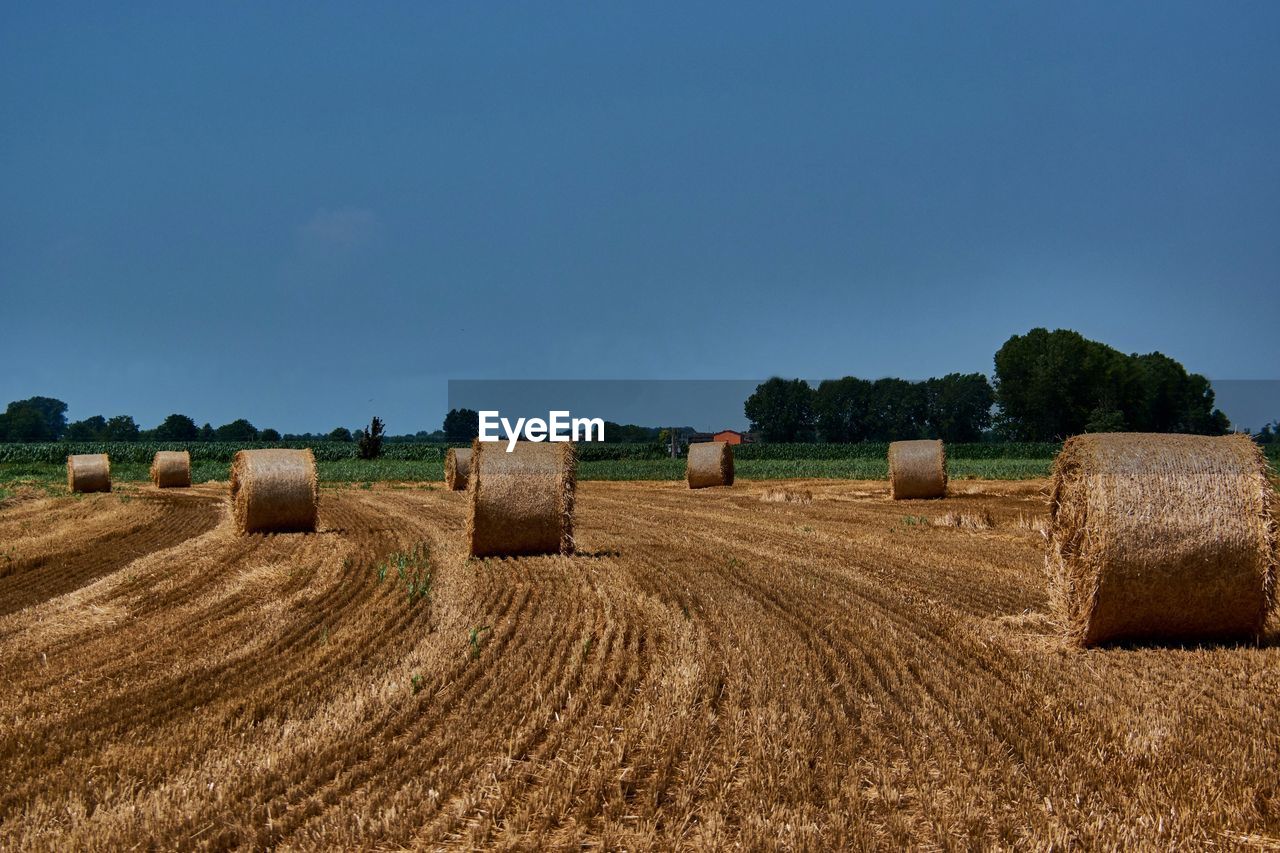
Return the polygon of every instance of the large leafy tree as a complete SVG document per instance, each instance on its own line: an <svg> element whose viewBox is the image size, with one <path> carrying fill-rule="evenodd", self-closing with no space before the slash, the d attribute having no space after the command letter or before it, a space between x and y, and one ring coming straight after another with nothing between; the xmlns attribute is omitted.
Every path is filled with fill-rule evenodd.
<svg viewBox="0 0 1280 853"><path fill-rule="evenodd" d="M923 384L895 378L884 378L873 381L870 396L871 405L867 414L868 434L871 439L881 441L892 441L924 437L927 421L927 400Z"/></svg>
<svg viewBox="0 0 1280 853"><path fill-rule="evenodd" d="M36 410L45 422L48 431L52 438L56 440L62 437L67 426L66 412L68 408L66 403L55 398L36 396L12 405L25 407Z"/></svg>
<svg viewBox="0 0 1280 853"><path fill-rule="evenodd" d="M193 419L185 415L175 413L169 415L154 431L155 439L162 441L192 441L198 438L199 430Z"/></svg>
<svg viewBox="0 0 1280 853"><path fill-rule="evenodd" d="M994 392L989 381L981 373L963 374L953 373L943 377L928 380L924 383L927 429L929 436L949 442L977 442L991 425Z"/></svg>
<svg viewBox="0 0 1280 853"><path fill-rule="evenodd" d="M751 429L760 433L763 440L770 442L813 441L815 421L813 389L802 379L786 380L775 376L760 385L744 404L744 412L751 424Z"/></svg>
<svg viewBox="0 0 1280 853"><path fill-rule="evenodd" d="M41 442L54 440L54 435L46 420L38 410L29 406L10 404L6 412L0 416L0 436L4 441L21 442Z"/></svg>
<svg viewBox="0 0 1280 853"><path fill-rule="evenodd" d="M107 421L102 415L96 415L82 420L73 422L68 426L65 437L73 441L100 441L105 439Z"/></svg>
<svg viewBox="0 0 1280 853"><path fill-rule="evenodd" d="M110 441L136 441L140 435L140 430L132 417L127 415L118 415L107 420L104 428L103 439Z"/></svg>
<svg viewBox="0 0 1280 853"><path fill-rule="evenodd" d="M1080 432L1125 430L1219 434L1227 428L1227 418L1215 408L1212 388L1203 376L1188 373L1180 363L1160 353L1127 355L1072 331L1037 329L1010 338L995 355L996 393L1001 431L1011 438L1039 441L1057 440Z"/></svg>
<svg viewBox="0 0 1280 853"><path fill-rule="evenodd" d="M819 436L826 442L844 443L866 440L871 436L868 414L872 407L871 398L874 385L870 381L854 377L846 377L836 380L823 380L814 393L814 409Z"/></svg>
<svg viewBox="0 0 1280 853"><path fill-rule="evenodd" d="M443 428L447 442L462 442L471 441L479 435L479 415L478 411L465 408L456 408L450 410L446 415L443 422Z"/></svg>
<svg viewBox="0 0 1280 853"><path fill-rule="evenodd" d="M814 404L819 435L829 442L889 441L927 436L952 441L978 441L990 426L994 393L987 379L980 374L951 374L918 383L897 379L866 380L852 377L822 382L815 393Z"/></svg>
<svg viewBox="0 0 1280 853"><path fill-rule="evenodd" d="M1025 440L1054 440L1082 432L1092 413L1100 407L1118 408L1118 401L1101 399L1115 396L1105 387L1109 368L1113 371L1120 353L1089 341L1074 331L1037 328L1022 336L1012 336L995 355L996 397L1000 410L1000 426L1008 437Z"/></svg>
<svg viewBox="0 0 1280 853"><path fill-rule="evenodd" d="M252 441L258 439L258 430L246 419L241 418L216 428L215 433L217 440L221 441L238 442Z"/></svg>
<svg viewBox="0 0 1280 853"><path fill-rule="evenodd" d="M62 437L67 427L66 416L67 404L54 398L37 396L23 400L10 402L4 414L0 415L0 440L23 442L53 441Z"/></svg>

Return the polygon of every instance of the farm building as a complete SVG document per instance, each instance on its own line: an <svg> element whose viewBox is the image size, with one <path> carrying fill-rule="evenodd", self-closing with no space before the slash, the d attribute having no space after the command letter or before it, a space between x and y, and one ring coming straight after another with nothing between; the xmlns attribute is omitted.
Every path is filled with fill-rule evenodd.
<svg viewBox="0 0 1280 853"><path fill-rule="evenodd" d="M733 430L724 430L714 433L694 432L689 434L686 440L687 444L717 441L735 445L752 442L756 438L750 433L746 433Z"/></svg>

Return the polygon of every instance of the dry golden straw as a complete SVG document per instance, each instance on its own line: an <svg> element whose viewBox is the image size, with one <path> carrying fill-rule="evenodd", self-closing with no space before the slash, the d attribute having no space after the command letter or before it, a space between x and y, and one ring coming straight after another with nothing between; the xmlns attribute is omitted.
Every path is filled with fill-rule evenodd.
<svg viewBox="0 0 1280 853"><path fill-rule="evenodd" d="M686 475L689 488L693 489L718 486L732 486L734 481L734 463L732 446L725 442L699 442L688 445Z"/></svg>
<svg viewBox="0 0 1280 853"><path fill-rule="evenodd" d="M158 488L181 487L189 487L191 482L190 455L188 451L158 451L154 456L150 471L150 475L153 482Z"/></svg>
<svg viewBox="0 0 1280 853"><path fill-rule="evenodd" d="M941 440L912 440L892 442L888 450L889 473L893 500L912 499L941 498L946 494L947 480L945 450Z"/></svg>
<svg viewBox="0 0 1280 853"><path fill-rule="evenodd" d="M1280 767L1280 648L1225 648L1062 654L1034 563L1039 535L1017 525L1047 519L1047 481L969 481L958 500L883 504L883 486L816 480L743 484L690 496L663 482L590 483L577 510L584 559L551 557L466 562L466 504L445 490L323 489L324 535L235 536L205 487L122 502L110 494L49 501L39 489L0 511L0 850L256 849L305 850L469 849L796 850L963 850L1068 848L1262 853L1280 833L1276 768ZM904 528L901 519L987 511L999 522L995 532ZM779 486L812 490L813 504L757 504L760 491Z"/></svg>
<svg viewBox="0 0 1280 853"><path fill-rule="evenodd" d="M452 491L465 490L467 486L471 462L472 452L470 448L451 448L447 451L445 463L445 480L447 488Z"/></svg>
<svg viewBox="0 0 1280 853"><path fill-rule="evenodd" d="M470 454L468 535L471 554L476 557L529 555L555 553L570 554L574 551L573 520L576 480L576 451L571 443L518 442L510 453L505 442L482 442L475 440Z"/></svg>
<svg viewBox="0 0 1280 853"><path fill-rule="evenodd" d="M67 471L68 485L71 492L111 492L110 462L107 454L80 454L67 456Z"/></svg>
<svg viewBox="0 0 1280 853"><path fill-rule="evenodd" d="M761 502L792 503L809 503L813 500L812 492L808 490L795 491L781 488L772 488L764 490L760 498Z"/></svg>
<svg viewBox="0 0 1280 853"><path fill-rule="evenodd" d="M1050 507L1050 539L1047 560L1054 600L1072 641L1085 646L1120 640L1211 640L1255 637L1260 631L1273 598L1276 534L1267 464L1257 445L1246 435L1218 437L1136 434L1088 434L1068 440L1055 461Z"/></svg>
<svg viewBox="0 0 1280 853"><path fill-rule="evenodd" d="M263 532L315 531L318 511L318 484L315 460L311 450L262 449L237 451L231 469L231 501L237 526L242 533Z"/></svg>

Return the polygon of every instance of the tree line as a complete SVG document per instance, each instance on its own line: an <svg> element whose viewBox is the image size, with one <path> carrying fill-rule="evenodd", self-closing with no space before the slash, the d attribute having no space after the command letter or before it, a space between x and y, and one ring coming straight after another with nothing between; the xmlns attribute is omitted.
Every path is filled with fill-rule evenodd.
<svg viewBox="0 0 1280 853"><path fill-rule="evenodd" d="M753 432L767 442L847 442L937 438L954 443L986 440L1057 441L1082 432L1129 431L1222 434L1231 427L1226 416L1214 406L1214 392L1208 380L1161 353L1126 354L1069 330L1036 329L1012 337L994 354L994 376L955 373L921 381L848 377L820 382L816 388L799 379L772 378L758 386L743 406ZM274 429L259 429L244 417L216 427L175 412L152 429L142 430L131 416L93 417L67 423L67 403L49 396L11 402L0 418L0 442L86 441L326 441L359 442L469 441L478 434L478 413L469 409L451 409L439 430L396 436L373 435L367 430L338 427L328 433L282 434ZM606 422L606 436L616 442L649 443L659 440L659 429ZM1265 426L1256 438L1264 444L1280 440L1279 422Z"/></svg>
<svg viewBox="0 0 1280 853"><path fill-rule="evenodd" d="M981 440L1058 441L1078 433L1126 431L1223 434L1231 427L1228 418L1214 406L1214 393L1208 380L1161 353L1126 354L1070 330L1035 329L1012 337L995 353L993 380L981 374L954 374L917 382L891 378L871 381L854 377L824 381L814 388L801 379L772 378L759 386L743 406L752 430L769 442L844 442L934 438L962 443ZM1269 426L1257 437L1264 442L1274 440L1275 430Z"/></svg>
<svg viewBox="0 0 1280 853"><path fill-rule="evenodd" d="M153 429L141 429L132 416L122 415L109 417L97 415L68 423L66 416L68 404L55 398L38 396L23 400L10 402L4 413L0 413L0 442L48 442L62 440L82 442L109 441L157 441L180 442L220 441L231 442L314 440L358 442L368 430L339 427L326 434L283 434L272 428L259 429L244 417L214 428L209 422L200 427L190 416L177 413L171 414Z"/></svg>

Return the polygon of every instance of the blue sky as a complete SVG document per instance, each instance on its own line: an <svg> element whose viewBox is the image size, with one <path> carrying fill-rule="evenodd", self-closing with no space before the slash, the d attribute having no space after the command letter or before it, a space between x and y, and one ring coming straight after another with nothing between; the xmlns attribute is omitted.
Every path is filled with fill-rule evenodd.
<svg viewBox="0 0 1280 853"><path fill-rule="evenodd" d="M797 12L772 4L61 4L5 2L0 16L0 402L42 393L69 401L72 418L129 413L149 427L174 410L216 424L241 416L289 432L358 425L377 412L395 433L439 426L449 378L705 378L927 375L990 370L992 353L1011 335L1038 326L1073 328L1125 351L1162 350L1212 378L1277 378L1280 262L1280 5L1272 3L960 3L807 5Z"/></svg>

